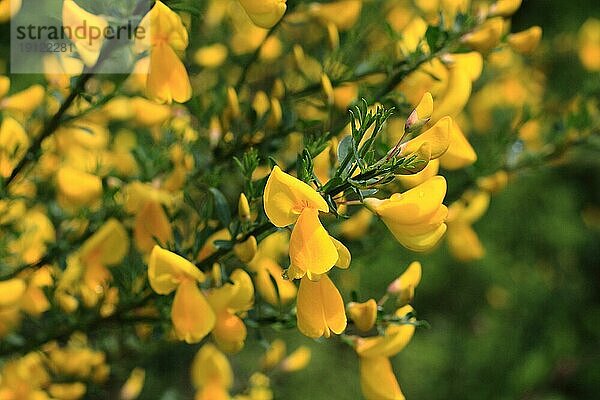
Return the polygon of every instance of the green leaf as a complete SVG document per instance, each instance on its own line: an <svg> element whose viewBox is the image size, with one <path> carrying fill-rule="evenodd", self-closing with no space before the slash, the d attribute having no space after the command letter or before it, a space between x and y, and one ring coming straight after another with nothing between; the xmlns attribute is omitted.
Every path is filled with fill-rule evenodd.
<svg viewBox="0 0 600 400"><path fill-rule="evenodd" d="M215 212L218 219L224 227L228 227L231 221L231 212L227 201L225 197L218 189L214 188L210 188L209 190L213 196Z"/></svg>

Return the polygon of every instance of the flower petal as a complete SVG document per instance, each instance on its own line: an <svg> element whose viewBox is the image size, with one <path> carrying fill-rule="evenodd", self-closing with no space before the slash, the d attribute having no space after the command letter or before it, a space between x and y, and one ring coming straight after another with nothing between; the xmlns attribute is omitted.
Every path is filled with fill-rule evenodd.
<svg viewBox="0 0 600 400"><path fill-rule="evenodd" d="M368 400L404 400L405 398L401 391L400 387L393 372L391 364L388 358L380 356L381 357L371 357L367 358L361 357L360 362L360 379L361 387L364 397Z"/></svg>
<svg viewBox="0 0 600 400"><path fill-rule="evenodd" d="M305 276L301 280L297 303L297 320L298 330L308 337L317 338L322 336L329 337L331 332L338 334L342 333L346 327L346 318L343 300L339 292L333 283L327 275L323 275L319 281L313 282Z"/></svg>
<svg viewBox="0 0 600 400"><path fill-rule="evenodd" d="M291 263L295 268L315 274L323 274L330 270L336 263L339 257L336 246L327 232L320 222L317 210L312 208L305 208L298 219L291 234L289 251Z"/></svg>
<svg viewBox="0 0 600 400"><path fill-rule="evenodd" d="M329 208L325 200L311 187L307 184L282 171L278 166L274 166L265 188L264 197L264 206L267 216L273 224L279 227L284 227L294 223L304 208L312 208L324 212L328 212Z"/></svg>
<svg viewBox="0 0 600 400"><path fill-rule="evenodd" d="M190 278L201 282L205 279L204 274L186 259L176 254L155 245L150 255L148 270L149 283L153 290L158 294L165 295L170 293L177 288L177 285L186 278Z"/></svg>
<svg viewBox="0 0 600 400"><path fill-rule="evenodd" d="M200 341L214 328L216 321L215 315L205 297L197 286L196 282L190 279L187 279L182 281L177 289L173 303L171 313L172 322L177 336L188 343L196 343Z"/></svg>

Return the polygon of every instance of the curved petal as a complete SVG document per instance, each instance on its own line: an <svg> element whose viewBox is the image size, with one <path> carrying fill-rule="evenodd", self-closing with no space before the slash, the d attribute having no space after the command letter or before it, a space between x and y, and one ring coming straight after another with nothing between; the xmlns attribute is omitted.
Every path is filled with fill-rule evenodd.
<svg viewBox="0 0 600 400"><path fill-rule="evenodd" d="M315 282L310 280L306 276L302 278L298 292L297 307L297 320L298 330L308 337L317 338L322 336L329 337L332 332L339 334L345 330L346 326L346 318L343 300L339 292L333 283L327 275L323 275L320 280Z"/></svg>
<svg viewBox="0 0 600 400"><path fill-rule="evenodd" d="M292 232L290 240L290 246L289 250L291 263L295 268L314 274L323 274L330 270L336 263L339 257L337 248L329 235L320 222L317 210L312 208L305 208L300 215Z"/></svg>
<svg viewBox="0 0 600 400"><path fill-rule="evenodd" d="M279 227L284 227L294 223L304 208L312 208L324 212L328 212L329 208L325 200L311 187L307 184L282 171L278 166L274 166L265 188L264 197L264 207L266 215L273 224Z"/></svg>
<svg viewBox="0 0 600 400"><path fill-rule="evenodd" d="M409 225L425 221L438 211L446 193L446 180L441 176L436 176L427 180L421 184L403 193L398 193L393 195L387 200L370 199L365 199L365 204L378 215L387 223Z"/></svg>
<svg viewBox="0 0 600 400"><path fill-rule="evenodd" d="M177 289L173 303L171 313L171 318L177 337L189 343L196 343L202 340L214 327L216 322L216 318L214 313L203 294L197 286L196 282L190 279L187 279L182 281Z"/></svg>
<svg viewBox="0 0 600 400"><path fill-rule="evenodd" d="M186 259L178 255L167 250L163 249L155 245L150 255L148 270L148 276L150 285L155 292L162 295L168 294L175 290L180 282L186 278L190 278L201 282L205 279L204 274Z"/></svg>
<svg viewBox="0 0 600 400"><path fill-rule="evenodd" d="M402 154L405 155L418 151L421 146L426 143L430 144L431 159L436 159L446 152L450 143L450 131L452 120L450 117L443 117L435 125L423 133L403 145Z"/></svg>
<svg viewBox="0 0 600 400"><path fill-rule="evenodd" d="M147 82L147 93L149 97L163 103L170 103L174 100L181 103L188 101L192 95L192 90L187 70L173 49L165 43L161 43L151 48L150 59L150 70Z"/></svg>
<svg viewBox="0 0 600 400"><path fill-rule="evenodd" d="M360 379L361 387L364 397L368 400L404 400L405 398L401 391L400 387L393 372L391 364L388 358L379 356L381 357L360 358Z"/></svg>
<svg viewBox="0 0 600 400"><path fill-rule="evenodd" d="M447 228L446 224L441 224L437 229L423 234L415 235L406 235L399 232L392 232L397 240L404 246L410 250L420 252L427 251L436 245L445 233Z"/></svg>

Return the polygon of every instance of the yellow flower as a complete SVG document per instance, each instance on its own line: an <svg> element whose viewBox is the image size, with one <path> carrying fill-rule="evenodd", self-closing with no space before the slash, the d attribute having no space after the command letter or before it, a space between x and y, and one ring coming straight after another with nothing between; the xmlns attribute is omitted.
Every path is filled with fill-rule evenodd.
<svg viewBox="0 0 600 400"><path fill-rule="evenodd" d="M54 383L50 385L48 391L52 397L67 400L75 400L79 399L84 396L87 390L86 385L78 381L73 383Z"/></svg>
<svg viewBox="0 0 600 400"><path fill-rule="evenodd" d="M287 8L286 0L239 0L244 9L254 24L262 28L268 29L274 26L283 16Z"/></svg>
<svg viewBox="0 0 600 400"><path fill-rule="evenodd" d="M404 246L413 251L424 251L433 247L440 239L446 230L445 220L447 215L447 209L442 203L446 190L446 180L440 176L436 176L429 179L420 185L401 194L397 193L385 200L371 198L365 199L365 203L369 209L380 217L398 241Z"/></svg>
<svg viewBox="0 0 600 400"><path fill-rule="evenodd" d="M271 369L275 367L282 360L286 353L286 345L284 341L280 339L277 339L272 342L267 350L263 356L261 360L261 369Z"/></svg>
<svg viewBox="0 0 600 400"><path fill-rule="evenodd" d="M228 48L222 44L218 43L216 44L204 47L198 49L194 55L194 59L197 64L203 67L208 68L216 68L223 64L227 58L228 52Z"/></svg>
<svg viewBox="0 0 600 400"><path fill-rule="evenodd" d="M120 400L132 400L137 399L142 390L144 384L145 378L145 370L141 368L134 368L131 373L129 377L121 389L120 396Z"/></svg>
<svg viewBox="0 0 600 400"><path fill-rule="evenodd" d="M61 292L72 290L71 285L81 283L79 288L85 304L89 307L95 306L103 294L108 301L108 282L113 278L107 267L117 265L123 260L129 249L129 237L123 225L115 219L109 219L102 227L86 240L77 253L73 254L68 260L67 267L59 285ZM71 283L69 274L73 274Z"/></svg>
<svg viewBox="0 0 600 400"><path fill-rule="evenodd" d="M508 17L515 13L519 8L521 6L522 0L499 0L490 7L490 15Z"/></svg>
<svg viewBox="0 0 600 400"><path fill-rule="evenodd" d="M239 218L243 221L250 221L251 219L251 212L247 197L246 197L244 193L241 193L239 198L238 205L238 212Z"/></svg>
<svg viewBox="0 0 600 400"><path fill-rule="evenodd" d="M377 304L374 299L370 299L366 302L362 303L358 303L352 302L348 304L348 314L349 318L353 321L356 327L361 331L366 332L372 329L375 324L377 317Z"/></svg>
<svg viewBox="0 0 600 400"><path fill-rule="evenodd" d="M290 280L286 280L282 277L283 269L276 261L269 257L260 255L256 257L249 265L250 269L256 273L254 278L256 289L263 300L274 306L284 305L289 303L296 297L297 289L295 285Z"/></svg>
<svg viewBox="0 0 600 400"><path fill-rule="evenodd" d="M106 19L88 12L82 8L74 0L68 0L63 2L62 16L64 28L69 29L74 33L78 27L83 25L95 28L101 31L105 31L108 26ZM91 67L96 64L100 55L103 44L104 35L99 35L98 39L90 35L83 35L86 37L79 37L76 33L70 36L77 48L77 52L86 66Z"/></svg>
<svg viewBox="0 0 600 400"><path fill-rule="evenodd" d="M29 280L27 289L24 294L21 300L21 307L24 311L33 316L38 316L50 308L50 304L42 288L52 286L53 280L49 267L44 267L32 273L28 280Z"/></svg>
<svg viewBox="0 0 600 400"><path fill-rule="evenodd" d="M594 18L588 18L579 30L579 58L585 69L592 72L596 72L600 71L600 19Z"/></svg>
<svg viewBox="0 0 600 400"><path fill-rule="evenodd" d="M9 243L8 247L14 258L19 264L23 263L32 264L41 260L46 254L48 244L53 243L56 239L56 234L55 229L51 221L43 210L39 209L31 209L24 214L22 218L15 222L15 229L20 235L13 241Z"/></svg>
<svg viewBox="0 0 600 400"><path fill-rule="evenodd" d="M527 54L533 52L537 47L542 37L542 28L538 26L534 26L530 28L521 32L515 33L508 36L508 43L512 49L521 53Z"/></svg>
<svg viewBox="0 0 600 400"><path fill-rule="evenodd" d="M330 23L334 24L339 31L345 31L351 28L357 21L360 15L362 7L362 0L343 0L331 2L326 4L312 3L309 9L309 14L321 20L326 25Z"/></svg>
<svg viewBox="0 0 600 400"><path fill-rule="evenodd" d="M481 259L485 253L483 246L472 226L487 210L490 200L490 194L485 191L474 192L466 192L462 199L452 204L449 209L448 221L448 230L447 235L449 248L451 253L457 260L465 262Z"/></svg>
<svg viewBox="0 0 600 400"><path fill-rule="evenodd" d="M172 241L172 229L163 206L170 206L174 204L174 196L166 191L155 188L148 184L144 184L140 182L133 182L126 187L125 192L125 208L130 212L135 213L134 235L136 246L139 250L145 253L150 252L158 240L159 244L166 244Z"/></svg>
<svg viewBox="0 0 600 400"><path fill-rule="evenodd" d="M182 257L155 245L150 255L148 274L150 285L155 292L162 295L167 295L176 290L171 312L171 318L176 335L181 339L189 343L195 343L201 341L214 327L216 319L214 312L195 282L201 282L205 280L204 274L191 263Z"/></svg>
<svg viewBox="0 0 600 400"><path fill-rule="evenodd" d="M422 269L421 264L417 261L410 264L404 273L392 282L387 288L387 292L398 296L398 302L401 304L405 304L411 302L414 296L414 291L420 282L422 273Z"/></svg>
<svg viewBox="0 0 600 400"><path fill-rule="evenodd" d="M247 333L246 328L241 318L235 314L244 312L252 308L254 297L254 290L250 276L241 269L237 269L229 276L232 283L228 283L219 288L213 289L208 293L208 300L216 316L216 323L212 333L213 337L220 348L227 353L235 353L243 348Z"/></svg>
<svg viewBox="0 0 600 400"><path fill-rule="evenodd" d="M25 292L26 288L25 282L21 279L16 278L0 282L0 308L12 306L17 304L21 299Z"/></svg>
<svg viewBox="0 0 600 400"><path fill-rule="evenodd" d="M56 175L56 179L59 192L59 199L64 205L68 207L89 206L96 202L102 196L102 181L98 176L79 170L70 166L64 166L59 169Z"/></svg>
<svg viewBox="0 0 600 400"><path fill-rule="evenodd" d="M450 142L450 128L453 120L449 117L445 117L440 119L437 123L425 132L403 144L401 147L401 155L408 155L417 152L424 144L428 144L431 153L430 158L432 159L436 159L442 156L448 149Z"/></svg>
<svg viewBox="0 0 600 400"><path fill-rule="evenodd" d="M34 110L40 106L44 100L45 94L45 90L42 85L36 84L20 92L14 94L9 97L5 98L0 101L0 108L22 114L27 115L31 114Z"/></svg>
<svg viewBox="0 0 600 400"><path fill-rule="evenodd" d="M0 22L6 22L14 15L19 11L22 5L22 0L0 0Z"/></svg>
<svg viewBox="0 0 600 400"><path fill-rule="evenodd" d="M361 389L363 394L367 400L404 400L405 398L402 392L395 376L393 372L390 360L384 356L360 358L360 379Z"/></svg>
<svg viewBox="0 0 600 400"><path fill-rule="evenodd" d="M333 283L327 275L323 275L319 281L312 281L306 276L302 278L298 292L297 307L297 321L298 329L305 335L312 338L317 338L322 336L329 337L331 333L340 334L346 329L346 318L343 300L339 292Z"/></svg>
<svg viewBox="0 0 600 400"><path fill-rule="evenodd" d="M395 355L405 348L410 341L415 331L415 326L410 324L395 324L386 328L384 336L380 336L364 338L358 338L355 350L359 356L363 358L378 357L390 357ZM404 318L410 313L414 311L410 304L397 309L394 315L399 318Z"/></svg>
<svg viewBox="0 0 600 400"><path fill-rule="evenodd" d="M278 227L283 227L288 226L296 222L301 212L306 208L310 208L324 212L328 212L329 208L325 200L311 187L307 184L282 171L278 166L274 166L265 188L264 197L264 206L266 215L273 224Z"/></svg>
<svg viewBox="0 0 600 400"><path fill-rule="evenodd" d="M257 250L257 242L255 236L251 236L243 242L238 243L234 245L234 253L238 258L241 262L247 263L251 261L255 257Z"/></svg>
<svg viewBox="0 0 600 400"><path fill-rule="evenodd" d="M300 346L282 361L280 367L282 371L287 372L293 372L301 370L305 368L310 362L312 355L311 351L308 347L304 346Z"/></svg>
<svg viewBox="0 0 600 400"><path fill-rule="evenodd" d="M186 69L176 52L185 50L188 45L188 34L180 16L159 0L154 6L139 25L145 27L147 32L151 32L151 37L145 39L139 44L150 48L150 63L146 90L149 97L161 103L170 103L174 101L182 103L188 101L192 95L192 89Z"/></svg>
<svg viewBox="0 0 600 400"><path fill-rule="evenodd" d="M30 144L30 140L22 126L14 119L10 117L5 117L0 127L0 176L5 178L11 175L14 168L25 155Z"/></svg>
<svg viewBox="0 0 600 400"><path fill-rule="evenodd" d="M467 69L462 68L460 64L455 64L448 67L448 76L444 92L436 100L436 106L431 117L432 121L437 121L444 117L448 116L455 118L463 110L469 99L472 91L472 83L471 78Z"/></svg>
<svg viewBox="0 0 600 400"><path fill-rule="evenodd" d="M504 21L502 17L496 17L487 20L480 26L472 32L465 35L462 39L463 43L475 50L481 53L487 53L499 43L505 27Z"/></svg>
<svg viewBox="0 0 600 400"><path fill-rule="evenodd" d="M440 158L440 163L441 167L450 170L454 170L466 167L473 164L477 160L477 156L474 150L457 123L454 120L451 124L450 135L450 141L448 149Z"/></svg>
<svg viewBox="0 0 600 400"><path fill-rule="evenodd" d="M209 343L202 346L194 358L191 369L192 382L196 388L201 388L210 384L214 384L227 389L233 385L233 373L229 362L226 356L222 353L212 344Z"/></svg>
<svg viewBox="0 0 600 400"><path fill-rule="evenodd" d="M317 210L313 208L305 208L300 215L292 232L290 240L290 247L289 251L290 255L291 269L294 271L293 278L298 278L307 273L310 279L314 275L318 275L326 273L337 263L339 256L336 246L327 232L320 223Z"/></svg>
<svg viewBox="0 0 600 400"><path fill-rule="evenodd" d="M319 211L327 212L329 208L326 202L315 190L305 183L285 173L275 166L267 182L264 195L264 206L266 214L273 224L279 227L287 226L295 222L290 241L291 279L297 279L309 273L309 277L326 273L337 263L340 256L338 252L339 244L335 243L321 224L319 217Z"/></svg>
<svg viewBox="0 0 600 400"><path fill-rule="evenodd" d="M407 119L405 126L407 131L418 128L428 122L433 112L433 98L430 92L426 92L423 96L416 108L414 109Z"/></svg>

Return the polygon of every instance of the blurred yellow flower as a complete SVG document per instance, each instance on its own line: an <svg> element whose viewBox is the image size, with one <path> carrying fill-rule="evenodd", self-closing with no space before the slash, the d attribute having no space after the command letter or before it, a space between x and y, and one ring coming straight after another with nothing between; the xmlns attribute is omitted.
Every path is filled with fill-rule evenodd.
<svg viewBox="0 0 600 400"><path fill-rule="evenodd" d="M171 312L171 318L177 337L189 343L196 343L200 341L214 328L216 320L215 314L205 297L197 286L197 282L203 282L205 278L203 273L187 260L176 254L155 245L151 253L148 268L148 276L151 287L157 294L166 295L176 290Z"/></svg>
<svg viewBox="0 0 600 400"><path fill-rule="evenodd" d="M262 28L268 29L274 26L283 16L287 8L286 0L239 0L244 9L253 22L258 26Z"/></svg>
<svg viewBox="0 0 600 400"><path fill-rule="evenodd" d="M188 45L188 34L180 16L160 1L156 1L153 7L140 23L140 27L146 27L145 31L151 33L151 37L143 39L137 46L149 48L150 54L150 62L146 90L148 96L161 103L170 103L174 101L182 103L188 101L192 95L192 90L187 71L175 51L184 51Z"/></svg>
<svg viewBox="0 0 600 400"><path fill-rule="evenodd" d="M348 316L353 322L357 328L361 331L366 332L372 329L375 324L377 317L377 304L374 299L370 299L363 303L359 303L353 302L349 303L347 307L348 312Z"/></svg>

